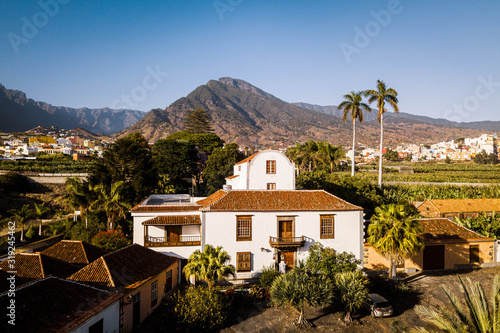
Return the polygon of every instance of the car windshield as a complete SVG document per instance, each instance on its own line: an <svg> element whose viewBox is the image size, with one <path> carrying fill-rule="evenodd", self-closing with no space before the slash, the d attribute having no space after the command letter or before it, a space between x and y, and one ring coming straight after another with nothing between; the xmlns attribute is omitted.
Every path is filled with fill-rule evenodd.
<svg viewBox="0 0 500 333"><path fill-rule="evenodd" d="M385 301L386 302L381 302L377 303L377 307L380 308L386 308L391 306L389 302Z"/></svg>

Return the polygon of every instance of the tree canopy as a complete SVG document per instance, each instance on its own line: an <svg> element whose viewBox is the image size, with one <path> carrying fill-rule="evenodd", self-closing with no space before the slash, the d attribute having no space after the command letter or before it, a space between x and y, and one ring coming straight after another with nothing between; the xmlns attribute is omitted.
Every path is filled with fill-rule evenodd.
<svg viewBox="0 0 500 333"><path fill-rule="evenodd" d="M225 178L233 174L233 168L236 163L244 159L244 155L240 152L236 143L231 143L222 148L215 148L213 152L209 157L203 174L203 178L206 184L206 191L208 195L213 193L222 188L225 182Z"/></svg>
<svg viewBox="0 0 500 333"><path fill-rule="evenodd" d="M197 107L197 108L193 110L189 110L184 120L184 126L185 130L195 133L209 133L213 131L211 122L211 118L208 112L201 107Z"/></svg>

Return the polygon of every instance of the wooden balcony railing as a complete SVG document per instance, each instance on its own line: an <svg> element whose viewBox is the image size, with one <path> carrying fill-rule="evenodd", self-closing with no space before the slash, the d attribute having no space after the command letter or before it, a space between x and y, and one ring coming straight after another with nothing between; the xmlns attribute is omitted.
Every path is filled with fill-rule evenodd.
<svg viewBox="0 0 500 333"><path fill-rule="evenodd" d="M270 236L270 240L269 240L271 248L272 247L300 247L304 246L305 241L304 236L296 237L274 237Z"/></svg>
<svg viewBox="0 0 500 333"><path fill-rule="evenodd" d="M196 246L201 245L201 236L181 236L183 235L175 237L159 237L145 236L144 243L146 247L159 247L180 246Z"/></svg>

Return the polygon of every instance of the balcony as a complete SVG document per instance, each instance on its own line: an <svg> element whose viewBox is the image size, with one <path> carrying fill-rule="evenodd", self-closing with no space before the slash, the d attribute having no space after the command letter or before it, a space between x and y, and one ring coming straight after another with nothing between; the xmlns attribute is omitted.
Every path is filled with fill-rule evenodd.
<svg viewBox="0 0 500 333"><path fill-rule="evenodd" d="M175 237L159 237L145 236L144 243L144 247L162 247L183 246L197 246L201 245L201 236L181 236L183 235Z"/></svg>
<svg viewBox="0 0 500 333"><path fill-rule="evenodd" d="M270 246L275 248L286 247L303 247L305 242L304 236L296 237L274 237L270 236Z"/></svg>

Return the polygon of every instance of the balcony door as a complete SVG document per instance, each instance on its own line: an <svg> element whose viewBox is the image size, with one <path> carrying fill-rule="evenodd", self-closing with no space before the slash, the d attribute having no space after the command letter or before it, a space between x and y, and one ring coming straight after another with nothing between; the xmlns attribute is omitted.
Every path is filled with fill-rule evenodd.
<svg viewBox="0 0 500 333"><path fill-rule="evenodd" d="M281 238L290 238L294 237L293 232L293 221L291 220L280 220L279 222L279 226L278 237Z"/></svg>
<svg viewBox="0 0 500 333"><path fill-rule="evenodd" d="M166 226L165 229L165 237L167 237L169 243L170 242L178 242L180 241L180 237L182 233L182 226Z"/></svg>

